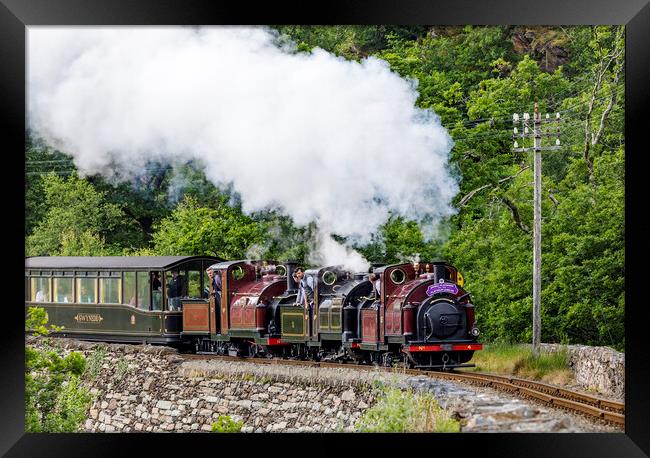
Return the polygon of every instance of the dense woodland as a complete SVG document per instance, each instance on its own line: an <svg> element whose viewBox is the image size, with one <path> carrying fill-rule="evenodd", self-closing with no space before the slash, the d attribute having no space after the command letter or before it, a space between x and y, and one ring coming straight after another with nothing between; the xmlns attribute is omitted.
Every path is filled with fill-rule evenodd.
<svg viewBox="0 0 650 458"><path fill-rule="evenodd" d="M392 217L370 245L357 247L371 262L398 262L417 255L422 259L445 258L460 269L477 306L478 321L485 341L530 341L532 333L532 153L512 153L513 112L531 112L536 100L542 113L562 113L561 150L543 153L542 341L624 347L624 31L622 27L523 27L279 26L278 42L291 40L297 44L295 52L308 53L317 46L348 59L359 60L371 55L386 60L395 72L418 81L418 106L435 110L455 141L449 165L460 181L460 191L454 202L458 212L437 231L445 236L428 242L415 222ZM177 255L208 254L226 258L261 257L304 261L314 227L297 227L276 211L243 215L236 196L207 182L198 164L189 163L180 168L152 162L138 178L116 184L100 176L79 177L70 155L53 149L26 133L26 255Z"/></svg>

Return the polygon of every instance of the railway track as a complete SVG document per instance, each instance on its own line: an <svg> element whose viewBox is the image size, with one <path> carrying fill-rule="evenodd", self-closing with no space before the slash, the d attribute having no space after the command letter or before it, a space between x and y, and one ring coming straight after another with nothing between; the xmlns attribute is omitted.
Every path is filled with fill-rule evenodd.
<svg viewBox="0 0 650 458"><path fill-rule="evenodd" d="M430 371L400 367L379 367L380 370L409 375L455 380L493 388L531 399L546 405L574 412L618 426L624 426L625 420L625 408L623 403L610 400L601 397L589 395L540 382L508 376L477 372L473 373L454 371L446 372ZM184 359L214 359L262 364L292 365L306 367L337 368L360 370L376 370L378 366L339 363L319 361L321 362L267 358L253 358L196 354L183 354Z"/></svg>

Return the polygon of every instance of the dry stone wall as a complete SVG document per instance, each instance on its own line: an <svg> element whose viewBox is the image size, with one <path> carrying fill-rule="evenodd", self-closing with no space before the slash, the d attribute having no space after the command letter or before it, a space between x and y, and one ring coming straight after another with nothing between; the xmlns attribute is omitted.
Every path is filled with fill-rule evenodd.
<svg viewBox="0 0 650 458"><path fill-rule="evenodd" d="M371 392L372 374L362 377L341 373L339 377L318 373L298 375L285 367L261 366L249 363L187 361L174 350L166 347L97 344L64 339L50 339L53 344L63 348L64 352L80 351L86 355L90 374L83 382L96 397L82 430L89 432L177 432L210 431L212 423L221 415L228 415L234 420L243 422L242 432L315 432L352 431L360 414L375 401ZM106 354L100 359L97 355Z"/></svg>
<svg viewBox="0 0 650 458"><path fill-rule="evenodd" d="M584 388L595 390L606 395L620 398L624 398L625 388L625 354L604 346L597 347L577 345L542 344L542 350L550 352L554 352L565 349L569 356L569 363L574 373L576 382Z"/></svg>

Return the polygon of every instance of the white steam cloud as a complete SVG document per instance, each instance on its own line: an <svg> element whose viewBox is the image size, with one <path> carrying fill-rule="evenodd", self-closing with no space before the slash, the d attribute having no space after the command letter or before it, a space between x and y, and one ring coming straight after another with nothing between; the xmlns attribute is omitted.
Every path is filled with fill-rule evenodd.
<svg viewBox="0 0 650 458"><path fill-rule="evenodd" d="M297 53L278 45L278 35L270 29L225 27L193 28L28 28L28 125L49 143L72 155L81 172L126 175L140 173L148 161L183 163L192 160L202 163L207 177L218 186L230 185L240 195L244 212L276 208L289 215L298 226L314 222L319 226L318 251L311 256L326 264L347 264L358 268L365 260L330 238L332 233L364 243L392 213L434 224L454 212L450 204L459 187L445 166L452 141L433 112L416 108L417 83L400 77L382 60L371 57L358 62L346 60L317 48L310 53Z"/></svg>

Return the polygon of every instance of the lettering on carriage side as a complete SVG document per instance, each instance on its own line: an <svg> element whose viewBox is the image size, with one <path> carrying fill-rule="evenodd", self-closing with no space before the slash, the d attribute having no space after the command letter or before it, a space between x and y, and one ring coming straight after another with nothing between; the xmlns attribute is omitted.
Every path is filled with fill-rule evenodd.
<svg viewBox="0 0 650 458"><path fill-rule="evenodd" d="M78 313L73 319L79 323L101 323L102 320L103 322L103 318L100 314Z"/></svg>
<svg viewBox="0 0 650 458"><path fill-rule="evenodd" d="M457 285L452 283L440 282L440 283L428 286L426 293L428 297L438 293L450 293L454 295L458 293L458 289Z"/></svg>

